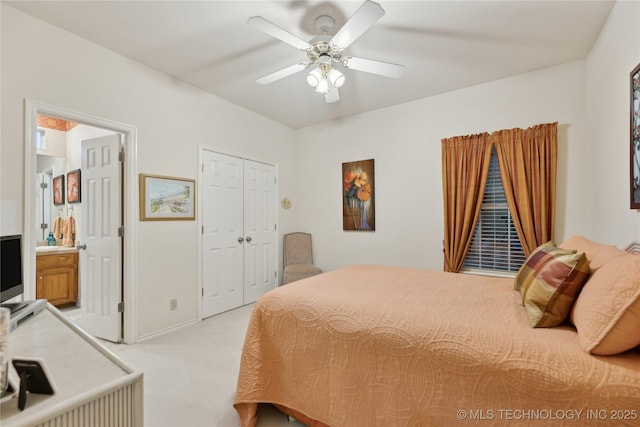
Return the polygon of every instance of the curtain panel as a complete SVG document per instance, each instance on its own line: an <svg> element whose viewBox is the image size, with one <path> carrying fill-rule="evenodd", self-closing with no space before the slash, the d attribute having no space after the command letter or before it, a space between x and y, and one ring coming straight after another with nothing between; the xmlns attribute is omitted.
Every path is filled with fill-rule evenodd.
<svg viewBox="0 0 640 427"><path fill-rule="evenodd" d="M442 139L442 164L444 219L444 271L460 272L471 243L482 205L492 150L495 147L507 203L526 256L540 245L554 239L557 154L557 127L557 123L536 125L527 129L512 129L467 136L459 136Z"/></svg>
<svg viewBox="0 0 640 427"><path fill-rule="evenodd" d="M489 168L492 147L487 133L477 135L452 137L442 140L442 167L444 206L444 270L450 272L459 272L462 266L473 237L473 233L479 217Z"/></svg>
<svg viewBox="0 0 640 427"><path fill-rule="evenodd" d="M513 129L494 132L490 137L495 146L504 190L508 206L513 219L515 228L522 244L525 255L528 256L541 244L554 240L557 157L557 123L536 125L527 129Z"/></svg>

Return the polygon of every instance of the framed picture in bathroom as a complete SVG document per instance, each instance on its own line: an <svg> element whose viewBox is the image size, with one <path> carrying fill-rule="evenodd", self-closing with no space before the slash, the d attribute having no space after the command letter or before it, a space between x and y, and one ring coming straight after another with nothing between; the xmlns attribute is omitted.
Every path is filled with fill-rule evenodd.
<svg viewBox="0 0 640 427"><path fill-rule="evenodd" d="M81 202L81 188L80 181L81 177L80 173L80 169L76 169L78 170L71 171L67 173L67 199L69 203L77 203Z"/></svg>
<svg viewBox="0 0 640 427"><path fill-rule="evenodd" d="M65 179L64 175L60 175L53 178L53 205L63 205L65 202Z"/></svg>

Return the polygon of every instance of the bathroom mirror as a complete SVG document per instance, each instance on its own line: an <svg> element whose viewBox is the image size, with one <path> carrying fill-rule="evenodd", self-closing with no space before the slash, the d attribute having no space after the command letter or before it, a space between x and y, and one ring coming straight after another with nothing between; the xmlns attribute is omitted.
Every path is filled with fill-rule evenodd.
<svg viewBox="0 0 640 427"><path fill-rule="evenodd" d="M66 205L55 206L53 203L53 187L52 182L54 177L65 174L67 159L62 157L37 154L37 167L35 195L36 199L36 219L35 227L38 240L45 240L52 228L54 220L58 216L66 216Z"/></svg>

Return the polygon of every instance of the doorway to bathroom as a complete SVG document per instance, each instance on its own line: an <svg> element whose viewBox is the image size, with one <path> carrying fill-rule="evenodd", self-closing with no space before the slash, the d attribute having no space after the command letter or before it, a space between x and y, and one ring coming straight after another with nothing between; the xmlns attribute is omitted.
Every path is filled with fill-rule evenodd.
<svg viewBox="0 0 640 427"><path fill-rule="evenodd" d="M91 116L33 102L27 100L25 167L25 188L34 188L34 196L25 208L25 219L32 218L30 227L25 224L25 257L32 263L25 263L25 279L25 295L25 299L46 298L59 307L67 316L90 334L110 341L130 343L135 342L132 318L134 309L130 264L133 260L133 224L130 199L135 175L134 167L124 162L130 152L132 159L135 154L135 128ZM55 243L50 246L45 242L50 233L54 234ZM77 295L73 294L73 280L77 280ZM43 187L51 188L50 194Z"/></svg>

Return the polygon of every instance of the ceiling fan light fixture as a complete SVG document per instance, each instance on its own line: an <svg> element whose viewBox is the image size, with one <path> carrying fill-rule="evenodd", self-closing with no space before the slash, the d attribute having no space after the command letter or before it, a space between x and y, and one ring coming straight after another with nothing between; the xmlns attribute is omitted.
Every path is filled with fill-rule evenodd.
<svg viewBox="0 0 640 427"><path fill-rule="evenodd" d="M345 76L339 71L334 68L333 68L328 72L327 76L332 85L336 87L336 88L340 88L345 82Z"/></svg>
<svg viewBox="0 0 640 427"><path fill-rule="evenodd" d="M315 68L310 72L308 73L307 77L307 81L309 85L313 87L317 87L322 79L322 72L319 68Z"/></svg>

